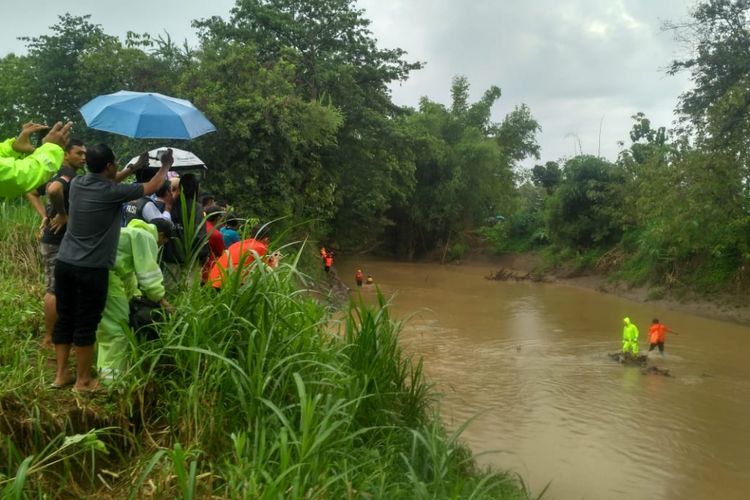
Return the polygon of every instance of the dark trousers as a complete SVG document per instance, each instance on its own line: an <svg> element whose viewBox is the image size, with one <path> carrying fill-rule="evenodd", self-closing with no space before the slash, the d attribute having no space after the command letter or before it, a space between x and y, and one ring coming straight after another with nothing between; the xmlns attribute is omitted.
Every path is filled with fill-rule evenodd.
<svg viewBox="0 0 750 500"><path fill-rule="evenodd" d="M57 261L55 269L55 291L57 306L57 319L53 333L53 344L72 344L82 347L93 345L96 339L96 331L102 315L107 300L109 271L105 268L86 268L73 265L62 261Z"/></svg>
<svg viewBox="0 0 750 500"><path fill-rule="evenodd" d="M658 342L656 343L650 343L649 348L649 352L653 350L654 350L654 348L658 346L659 351L662 355L664 351L664 342Z"/></svg>

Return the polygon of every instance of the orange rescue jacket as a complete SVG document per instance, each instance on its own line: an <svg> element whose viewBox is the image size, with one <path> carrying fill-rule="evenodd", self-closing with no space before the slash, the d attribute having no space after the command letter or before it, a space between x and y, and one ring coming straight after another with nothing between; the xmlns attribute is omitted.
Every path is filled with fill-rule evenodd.
<svg viewBox="0 0 750 500"><path fill-rule="evenodd" d="M660 323L656 323L651 325L649 329L649 343L653 344L665 341L666 333L669 330L666 326Z"/></svg>

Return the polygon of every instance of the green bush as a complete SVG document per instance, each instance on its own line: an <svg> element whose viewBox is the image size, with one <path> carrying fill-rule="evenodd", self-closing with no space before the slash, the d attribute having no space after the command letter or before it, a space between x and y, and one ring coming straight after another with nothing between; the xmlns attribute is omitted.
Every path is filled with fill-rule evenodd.
<svg viewBox="0 0 750 500"><path fill-rule="evenodd" d="M466 253L468 249L468 245L462 242L457 242L450 246L450 248L447 257L449 261L454 261L462 259Z"/></svg>

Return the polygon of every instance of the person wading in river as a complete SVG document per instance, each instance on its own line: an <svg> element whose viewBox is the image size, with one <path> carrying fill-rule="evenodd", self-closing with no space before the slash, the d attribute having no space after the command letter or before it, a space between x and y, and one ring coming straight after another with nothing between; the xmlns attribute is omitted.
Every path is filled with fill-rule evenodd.
<svg viewBox="0 0 750 500"><path fill-rule="evenodd" d="M331 251L329 251L324 258L324 272L329 273L334 261L334 253Z"/></svg>
<svg viewBox="0 0 750 500"><path fill-rule="evenodd" d="M639 350L638 341L639 331L635 324L632 323L629 317L625 317L623 320L623 344L622 351L625 356L637 357Z"/></svg>
<svg viewBox="0 0 750 500"><path fill-rule="evenodd" d="M662 356L664 355L664 345L667 332L678 335L679 334L666 326L660 323L658 319L654 318L649 329L649 353L658 346L659 351Z"/></svg>

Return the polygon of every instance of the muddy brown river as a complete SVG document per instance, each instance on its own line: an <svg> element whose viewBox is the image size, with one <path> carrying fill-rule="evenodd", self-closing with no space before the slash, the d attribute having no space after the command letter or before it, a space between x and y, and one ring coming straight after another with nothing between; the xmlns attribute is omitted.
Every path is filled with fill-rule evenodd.
<svg viewBox="0 0 750 500"><path fill-rule="evenodd" d="M350 260L336 263L339 276L353 289L355 266L373 275L377 285L391 298L394 316L409 319L401 335L406 351L424 357L425 371L441 395L439 403L447 426L453 429L474 418L462 437L483 463L517 472L537 494L549 483L546 499L747 499L750 492L750 328L658 308L583 289L553 284L496 282L484 279L493 266L416 264L368 260ZM642 374L639 368L620 366L606 356L620 348L622 318L627 315L640 327L640 350L647 350L647 329L654 316L680 334L667 336L665 357L651 356L651 363L670 370L674 377ZM361 290L367 297L375 294L371 286Z"/></svg>

